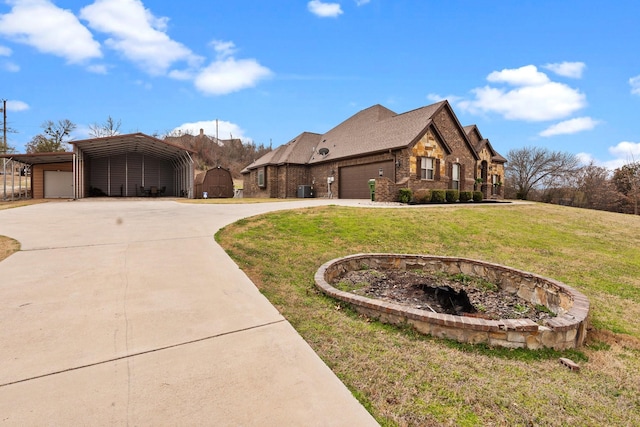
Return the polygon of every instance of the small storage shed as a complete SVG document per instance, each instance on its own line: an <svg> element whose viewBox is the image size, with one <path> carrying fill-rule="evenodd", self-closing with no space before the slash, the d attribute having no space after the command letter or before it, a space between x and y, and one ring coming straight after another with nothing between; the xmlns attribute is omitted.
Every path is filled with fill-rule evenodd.
<svg viewBox="0 0 640 427"><path fill-rule="evenodd" d="M195 188L195 198L204 198L204 193L207 193L207 198L232 198L234 195L234 187L231 172L227 169L218 166L218 167L210 169L197 175L194 182Z"/></svg>

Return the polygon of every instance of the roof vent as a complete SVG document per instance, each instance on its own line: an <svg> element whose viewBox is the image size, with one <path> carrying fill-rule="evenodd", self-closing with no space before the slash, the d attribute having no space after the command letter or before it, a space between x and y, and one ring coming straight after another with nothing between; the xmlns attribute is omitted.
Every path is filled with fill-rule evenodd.
<svg viewBox="0 0 640 427"><path fill-rule="evenodd" d="M329 152L329 149L325 147L318 149L319 154L324 155L322 156L326 156Z"/></svg>

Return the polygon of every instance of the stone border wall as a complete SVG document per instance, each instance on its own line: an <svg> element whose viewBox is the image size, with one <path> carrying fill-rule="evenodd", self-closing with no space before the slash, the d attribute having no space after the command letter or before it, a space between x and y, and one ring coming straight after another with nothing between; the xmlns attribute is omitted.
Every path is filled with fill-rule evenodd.
<svg viewBox="0 0 640 427"><path fill-rule="evenodd" d="M409 323L422 333L467 343L485 343L494 346L535 349L546 347L559 350L580 347L585 342L589 308L589 301L582 293L560 282L530 273L496 264L464 258L405 254L358 254L332 260L322 265L315 274L315 281L318 288L331 297L350 303L358 312L386 323L398 324ZM462 273L483 278L495 284L501 288L533 303L545 305L557 315L540 325L529 319L511 319L489 320L478 318L436 313L369 298L336 289L330 283L347 272L362 269L398 270L421 270L451 274Z"/></svg>

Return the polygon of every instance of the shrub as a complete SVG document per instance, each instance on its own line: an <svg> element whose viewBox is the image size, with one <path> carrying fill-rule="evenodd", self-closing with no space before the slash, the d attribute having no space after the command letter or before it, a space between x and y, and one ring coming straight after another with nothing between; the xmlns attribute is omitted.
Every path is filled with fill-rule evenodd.
<svg viewBox="0 0 640 427"><path fill-rule="evenodd" d="M412 193L410 189L406 188L402 188L400 189L399 190L399 201L402 203L409 203L412 199Z"/></svg>
<svg viewBox="0 0 640 427"><path fill-rule="evenodd" d="M479 202L483 200L483 193L480 191L477 191L473 192L473 201L475 202Z"/></svg>
<svg viewBox="0 0 640 427"><path fill-rule="evenodd" d="M450 203L456 202L458 200L459 196L459 192L458 190L448 189L450 190L446 190L446 201Z"/></svg>
<svg viewBox="0 0 640 427"><path fill-rule="evenodd" d="M414 201L419 204L424 204L428 203L431 199L431 194L430 190L426 189L419 189L414 192Z"/></svg>
<svg viewBox="0 0 640 427"><path fill-rule="evenodd" d="M444 190L432 190L431 193L431 202L437 203L441 203L445 202L446 198L446 191Z"/></svg>
<svg viewBox="0 0 640 427"><path fill-rule="evenodd" d="M471 191L461 191L459 195L459 198L460 202L467 202L473 199L473 192Z"/></svg>

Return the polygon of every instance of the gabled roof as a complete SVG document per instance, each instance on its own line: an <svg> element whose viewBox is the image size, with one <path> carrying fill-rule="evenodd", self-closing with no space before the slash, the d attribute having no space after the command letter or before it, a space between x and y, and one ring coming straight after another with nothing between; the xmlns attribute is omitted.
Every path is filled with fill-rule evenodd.
<svg viewBox="0 0 640 427"><path fill-rule="evenodd" d="M321 135L315 133L303 132L295 138L288 142L267 153L246 167L241 173L245 173L249 170L264 166L271 165L296 164L303 165L307 164L314 153L314 151L320 140Z"/></svg>
<svg viewBox="0 0 640 427"><path fill-rule="evenodd" d="M358 113L322 135L322 139L309 163L311 164L324 161L355 156L367 153L373 153L406 147L418 138L422 136L431 122L432 117L447 101L438 103L401 114L397 114L381 105L375 105ZM321 155L320 150L324 148L329 152L325 155Z"/></svg>
<svg viewBox="0 0 640 427"><path fill-rule="evenodd" d="M479 140L475 146L475 148L478 153L486 147L489 151L492 157L492 161L499 163L506 163L508 160L501 155L493 148L488 139L483 138L477 126L475 125L468 125L463 128L466 134L469 135L473 132L477 133Z"/></svg>
<svg viewBox="0 0 640 427"><path fill-rule="evenodd" d="M466 129L461 127L447 100L400 114L378 104L360 111L322 135L304 132L288 143L265 155L244 169L243 174L260 166L286 164L313 164L329 161L405 148L418 141L430 128L445 150L451 152L450 148L442 137L433 119L442 109L447 109L455 123L461 130L462 137L474 157L479 158L475 147L469 139Z"/></svg>
<svg viewBox="0 0 640 427"><path fill-rule="evenodd" d="M479 145L482 144L486 145L492 155L492 161L498 163L506 163L507 159L505 158L496 151L492 146L488 139L483 139L480 143Z"/></svg>
<svg viewBox="0 0 640 427"><path fill-rule="evenodd" d="M208 169L208 170L198 173L194 179L194 184L203 184L207 174L213 171L224 171L225 176L226 175L230 175L228 176L231 177L231 173L229 169L219 166Z"/></svg>
<svg viewBox="0 0 640 427"><path fill-rule="evenodd" d="M470 136L475 133L476 135L476 139L480 140L484 139L481 134L478 128L475 124L471 125L468 125L463 127L463 129L465 133L468 137L472 137Z"/></svg>

